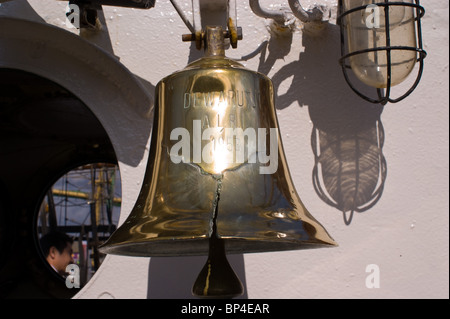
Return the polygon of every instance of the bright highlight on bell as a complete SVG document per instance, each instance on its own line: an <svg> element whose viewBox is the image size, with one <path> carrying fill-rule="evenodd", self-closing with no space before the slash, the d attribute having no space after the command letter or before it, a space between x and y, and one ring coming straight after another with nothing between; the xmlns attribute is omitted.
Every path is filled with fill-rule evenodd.
<svg viewBox="0 0 450 319"><path fill-rule="evenodd" d="M190 64L184 69L161 80L156 87L155 117L149 158L142 188L136 203L128 218L101 248L103 253L133 256L175 256L208 255L208 259L193 288L194 295L204 297L235 297L243 293L242 285L226 259L226 253L244 253L330 247L337 245L321 224L307 211L296 192L290 175L279 134L274 104L273 87L270 79L264 75L247 69L224 55L224 33L221 27L206 27L206 53L204 57ZM190 138L180 144L181 138L172 132L180 127ZM268 173L262 175L260 169L269 167L275 163L277 167ZM209 156L207 161L204 156L193 158L199 154ZM180 156L179 160L173 160L175 155ZM206 107L205 100L211 104Z"/></svg>

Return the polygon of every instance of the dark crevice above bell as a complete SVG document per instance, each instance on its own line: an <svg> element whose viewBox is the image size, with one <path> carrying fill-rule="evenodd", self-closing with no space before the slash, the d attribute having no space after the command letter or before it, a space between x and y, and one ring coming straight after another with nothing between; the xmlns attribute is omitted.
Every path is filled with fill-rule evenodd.
<svg viewBox="0 0 450 319"><path fill-rule="evenodd" d="M210 229L209 236L210 238L218 236L217 235L217 221L219 209L220 191L221 193L223 175L221 174L219 175L212 175L213 178L217 181L217 185L214 202L213 204L211 220L210 225Z"/></svg>

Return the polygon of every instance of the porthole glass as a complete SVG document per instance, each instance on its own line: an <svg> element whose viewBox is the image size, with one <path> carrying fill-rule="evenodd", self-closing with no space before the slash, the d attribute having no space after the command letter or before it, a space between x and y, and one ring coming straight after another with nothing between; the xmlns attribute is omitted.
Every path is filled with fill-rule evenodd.
<svg viewBox="0 0 450 319"><path fill-rule="evenodd" d="M80 288L85 285L99 268L105 256L98 251L98 247L110 236L117 226L119 218L121 202L121 192L120 173L117 165L106 163L95 163L81 166L71 170L59 178L46 192L37 215L36 231L42 254L51 268L60 275L64 277L68 275L66 271L68 265L76 265Z"/></svg>

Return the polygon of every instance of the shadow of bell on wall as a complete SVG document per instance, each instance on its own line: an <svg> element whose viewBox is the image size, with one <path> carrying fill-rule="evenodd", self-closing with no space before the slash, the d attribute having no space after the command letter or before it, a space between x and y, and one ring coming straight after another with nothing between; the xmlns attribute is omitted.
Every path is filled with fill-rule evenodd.
<svg viewBox="0 0 450 319"><path fill-rule="evenodd" d="M149 264L147 298L150 299L192 299L192 284L196 279L198 275L198 270L202 268L206 260L206 256L184 256L182 257L152 257ZM245 272L244 258L243 254L234 254L226 256L229 262L244 286L244 294L236 298L238 299L248 299Z"/></svg>

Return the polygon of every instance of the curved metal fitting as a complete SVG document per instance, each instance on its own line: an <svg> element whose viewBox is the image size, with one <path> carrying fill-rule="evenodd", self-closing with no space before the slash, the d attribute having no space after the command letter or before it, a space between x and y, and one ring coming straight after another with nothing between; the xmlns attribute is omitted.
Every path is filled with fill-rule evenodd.
<svg viewBox="0 0 450 319"><path fill-rule="evenodd" d="M328 20L330 15L330 11L326 6L322 5L315 5L312 10L307 11L303 8L298 0L288 0L291 9L294 16L303 22L307 23L310 22L316 22L320 23Z"/></svg>
<svg viewBox="0 0 450 319"><path fill-rule="evenodd" d="M260 17L274 20L278 25L284 26L288 20L289 20L287 15L286 12L280 11L272 11L263 9L260 5L259 0L249 0L249 4L251 9L253 13Z"/></svg>

